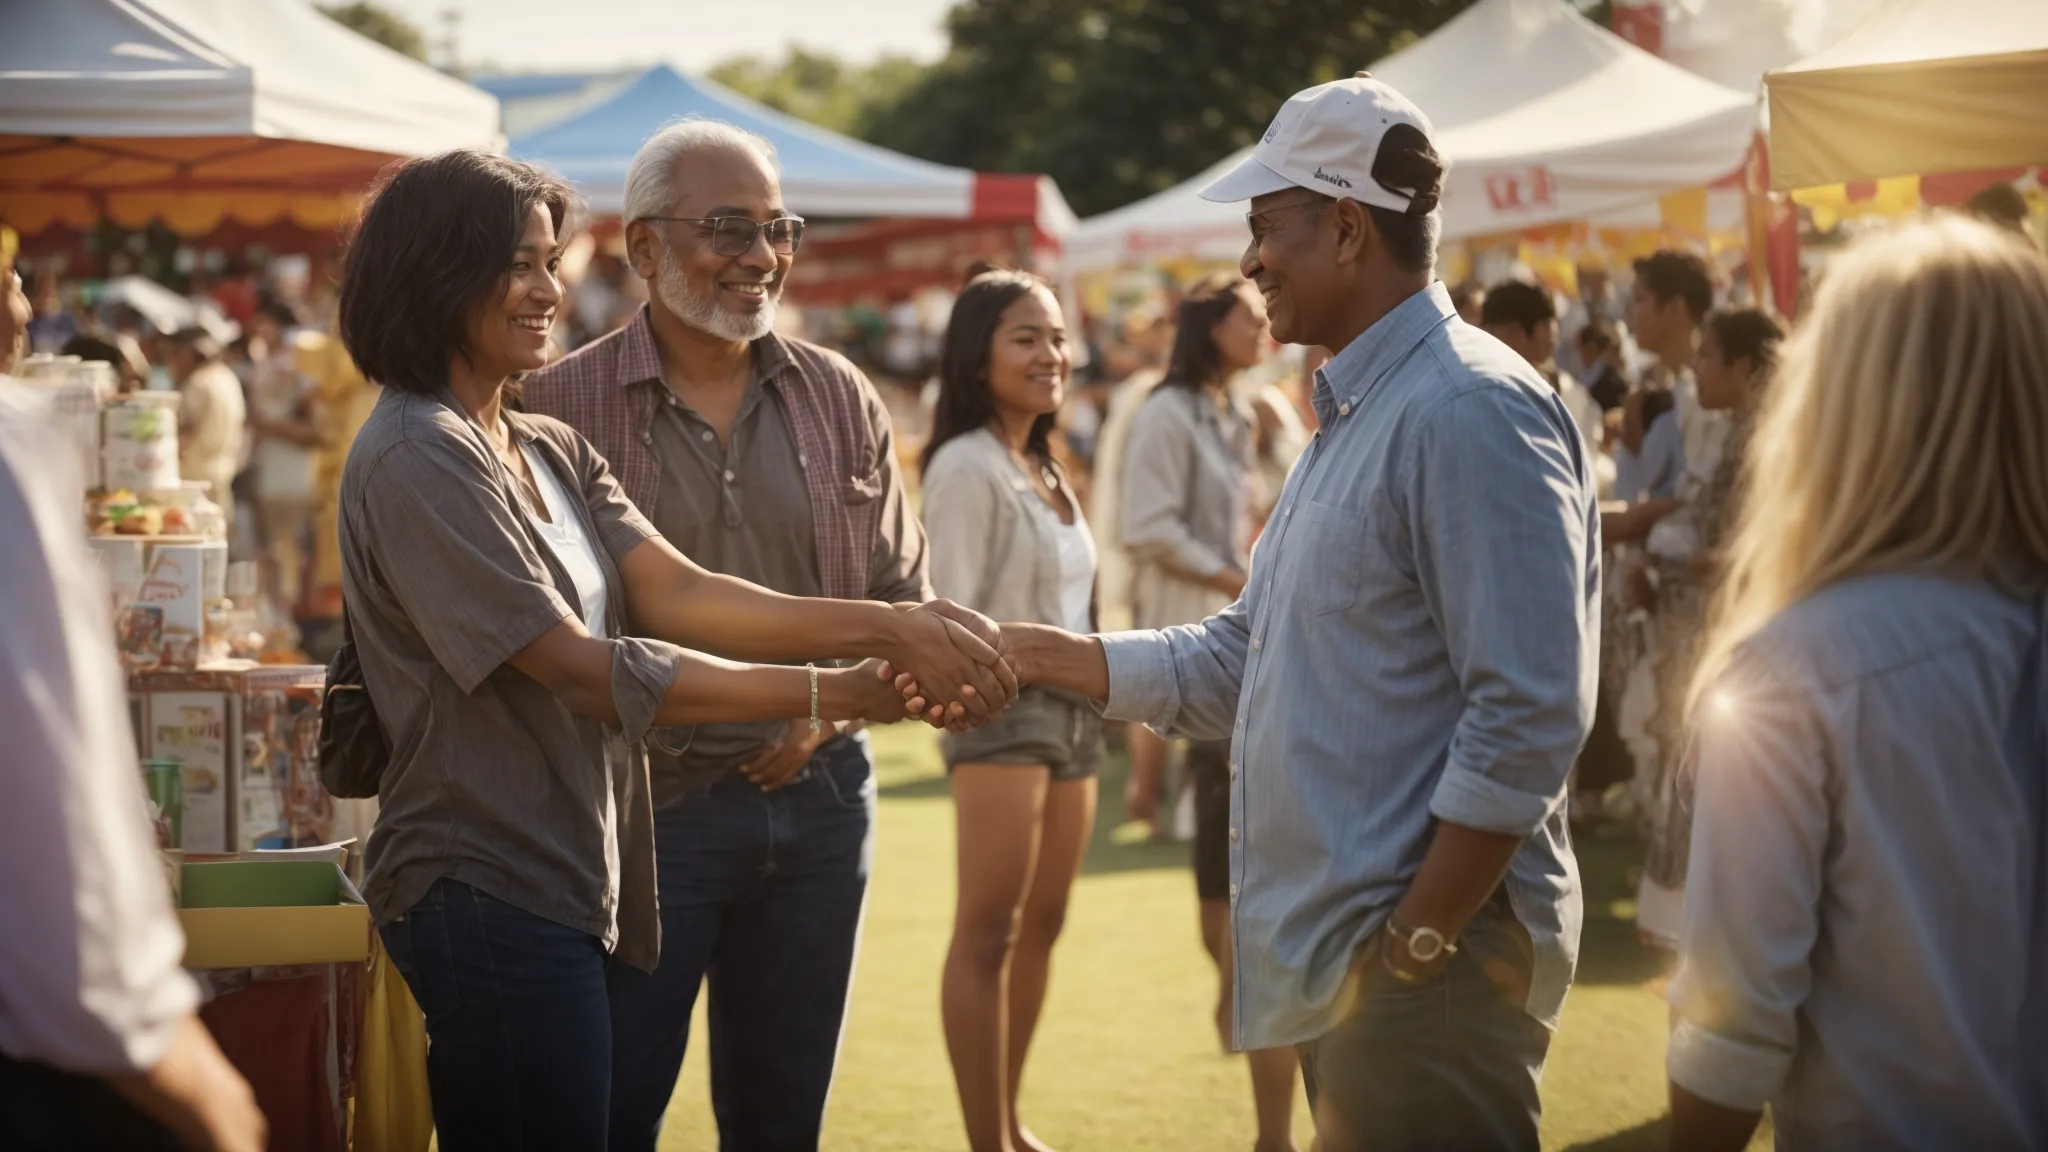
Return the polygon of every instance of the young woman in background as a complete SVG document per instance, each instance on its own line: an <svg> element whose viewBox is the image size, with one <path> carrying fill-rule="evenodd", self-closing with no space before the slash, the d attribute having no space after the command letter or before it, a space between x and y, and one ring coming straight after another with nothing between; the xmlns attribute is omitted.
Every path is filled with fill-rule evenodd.
<svg viewBox="0 0 2048 1152"><path fill-rule="evenodd" d="M1227 607L1244 588L1253 528L1257 427L1253 414L1231 396L1231 379L1263 360L1268 331L1263 296L1236 275L1220 274L1197 283L1183 299L1166 376L1133 418L1122 485L1121 542L1135 565L1133 604L1136 628L1159 629L1199 622ZM1194 865L1202 939L1222 977L1214 1019L1227 1050L1230 1035L1233 955L1229 924L1229 740L1192 742L1185 758L1195 811ZM1290 1152L1296 1057L1289 1049L1250 1052L1259 1152ZM1133 794L1147 806L1155 801L1166 743L1159 735L1133 725ZM1136 751L1142 739L1161 748L1149 778L1141 775Z"/></svg>
<svg viewBox="0 0 2048 1152"><path fill-rule="evenodd" d="M1024 690L999 721L942 740L956 807L958 904L941 990L944 1025L970 1147L976 1152L1033 1152L1044 1148L1016 1115L1023 1067L1047 988L1051 954L1092 829L1102 742L1099 717L1089 703L1045 688ZM1091 632L1095 555L1087 523L1048 442L1072 368L1067 331L1058 301L1041 279L1017 272L988 272L969 282L954 306L942 351L941 388L923 467L923 506L934 591L994 618Z"/></svg>

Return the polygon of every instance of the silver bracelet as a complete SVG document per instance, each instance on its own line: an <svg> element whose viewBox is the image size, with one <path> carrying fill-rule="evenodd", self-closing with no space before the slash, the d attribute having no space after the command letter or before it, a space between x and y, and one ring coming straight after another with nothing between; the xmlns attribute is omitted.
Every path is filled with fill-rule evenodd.
<svg viewBox="0 0 2048 1152"><path fill-rule="evenodd" d="M809 676L810 722L811 732L814 737L822 735L822 723L819 704L819 675L816 664L807 664Z"/></svg>

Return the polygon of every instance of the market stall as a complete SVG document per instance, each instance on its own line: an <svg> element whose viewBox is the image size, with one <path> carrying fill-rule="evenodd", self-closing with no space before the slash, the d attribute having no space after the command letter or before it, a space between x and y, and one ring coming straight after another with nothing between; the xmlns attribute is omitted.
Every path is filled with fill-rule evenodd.
<svg viewBox="0 0 2048 1152"><path fill-rule="evenodd" d="M1964 172L2048 163L2048 118L2041 113L2048 96L2048 5L2038 0L1889 0L1838 42L1813 56L1766 75L1772 184L1778 190L1920 174Z"/></svg>
<svg viewBox="0 0 2048 1152"><path fill-rule="evenodd" d="M1444 235L1450 239L1504 233L1637 210L1683 190L1703 188L1739 175L1756 126L1753 97L1709 82L1641 51L1554 0L1481 0L1430 36L1370 66L1373 75L1400 90L1429 115L1451 168L1444 197ZM1197 194L1214 176L1240 162L1247 150L1168 190L1081 223L1066 250L1070 266L1079 272L1174 256L1234 259L1244 246L1243 205L1211 204Z"/></svg>
<svg viewBox="0 0 2048 1152"><path fill-rule="evenodd" d="M272 647L252 606L256 566L229 563L226 517L204 482L188 481L179 472L179 396L168 392L117 393L111 365L45 354L19 364L19 380L49 401L53 444L70 456L91 549L104 572L142 783L155 817L162 859L186 938L184 962L207 992L200 1016L254 1090L277 1147L346 1152L353 1130L380 1136L405 1126L423 1134L408 1146L424 1147L423 1109L388 1106L398 1092L392 1068L418 1031L417 1012L374 959L368 911L349 879L350 845L367 832L375 805L329 796L318 775L319 721L326 669L315 665L263 663L254 658ZM357 1083L369 1083L380 1103L370 1128L352 1121ZM376 1044L364 1047L365 1023L375 1023Z"/></svg>
<svg viewBox="0 0 2048 1152"><path fill-rule="evenodd" d="M790 210L829 227L814 227L806 236L805 255L790 276L789 295L797 303L845 302L863 298L900 299L928 284L953 283L974 259L989 258L1047 270L1075 220L1053 181L1039 175L980 173L919 160L797 120L709 82L659 65L631 74L480 77L478 85L501 96L509 124L520 129L508 144L511 154L554 170L579 188L598 217L616 217L623 207L625 176L640 145L662 125L688 115L721 120L761 135L776 148L784 199Z"/></svg>
<svg viewBox="0 0 2048 1152"><path fill-rule="evenodd" d="M230 221L255 226L288 223L329 231L348 217L366 183L391 159L462 146L495 147L501 143L496 98L342 28L306 4L197 0L13 0L0 43L0 219L28 237L54 225L83 230L105 219L130 229L158 221L184 236L202 235Z"/></svg>

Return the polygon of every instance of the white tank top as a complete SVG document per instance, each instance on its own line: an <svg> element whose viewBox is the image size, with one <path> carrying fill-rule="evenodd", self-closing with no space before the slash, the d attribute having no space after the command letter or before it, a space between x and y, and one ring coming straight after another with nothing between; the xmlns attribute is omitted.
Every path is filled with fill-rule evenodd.
<svg viewBox="0 0 2048 1152"><path fill-rule="evenodd" d="M606 623L608 589L594 543L585 529L583 516L562 484L540 453L530 445L522 444L522 450L546 504L548 519L544 520L526 508L527 515L568 573L574 583L578 601L577 608L587 631L594 638L607 638Z"/></svg>

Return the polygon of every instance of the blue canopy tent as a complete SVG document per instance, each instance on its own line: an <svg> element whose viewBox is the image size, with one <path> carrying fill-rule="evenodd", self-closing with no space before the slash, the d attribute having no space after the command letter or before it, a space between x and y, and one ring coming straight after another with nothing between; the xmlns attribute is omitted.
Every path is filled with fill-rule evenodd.
<svg viewBox="0 0 2048 1152"><path fill-rule="evenodd" d="M767 138L777 150L785 199L792 211L809 217L967 219L1032 222L1051 237L1065 233L1073 218L1051 180L1031 175L987 175L912 158L826 130L760 105L712 82L683 76L666 65L655 65L633 76L488 76L475 82L505 102L512 155L554 170L580 189L598 216L620 212L627 169L639 145L663 124L681 117L698 116L729 122ZM553 118L523 131L517 122L536 111Z"/></svg>

